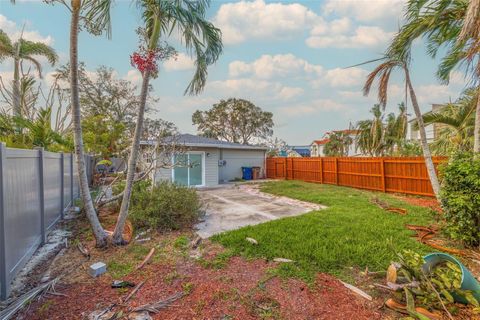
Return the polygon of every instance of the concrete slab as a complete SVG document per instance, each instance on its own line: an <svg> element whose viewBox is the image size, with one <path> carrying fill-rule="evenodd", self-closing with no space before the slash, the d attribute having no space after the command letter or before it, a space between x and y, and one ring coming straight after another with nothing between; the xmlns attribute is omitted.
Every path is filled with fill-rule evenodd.
<svg viewBox="0 0 480 320"><path fill-rule="evenodd" d="M232 185L227 185L221 188L198 190L204 205L206 213L204 221L196 225L198 235L203 238L207 238L213 235L227 231L237 229L249 225L253 225L281 218L300 215L310 211L319 210L325 208L324 206L292 199L285 197L274 196L260 192L258 185L252 184L243 184L238 186Z"/></svg>

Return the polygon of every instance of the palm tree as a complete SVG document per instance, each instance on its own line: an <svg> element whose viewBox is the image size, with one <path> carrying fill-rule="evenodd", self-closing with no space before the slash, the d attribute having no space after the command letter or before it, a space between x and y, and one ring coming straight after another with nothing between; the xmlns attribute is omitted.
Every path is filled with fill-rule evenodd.
<svg viewBox="0 0 480 320"><path fill-rule="evenodd" d="M374 117L373 119L363 120L357 122L357 130L359 130L359 134L356 136L356 140L358 148L360 149L362 153L366 153L372 156L378 156L383 154L383 135L384 131L383 124L383 113L384 109L379 104L375 104L371 111Z"/></svg>
<svg viewBox="0 0 480 320"><path fill-rule="evenodd" d="M90 193L86 171L86 167L84 155L84 148L81 123L81 109L79 99L78 61L78 38L80 14L82 4L81 0L71 0L70 50L70 84L73 125L74 131L75 157L77 163L80 192L86 215L90 223L96 242L96 247L103 247L107 245L108 236L101 225L95 210Z"/></svg>
<svg viewBox="0 0 480 320"><path fill-rule="evenodd" d="M353 139L351 138L349 134L342 131L335 131L328 134L329 141L325 144L324 150L325 156L330 156L337 157L348 156L349 147L353 143Z"/></svg>
<svg viewBox="0 0 480 320"><path fill-rule="evenodd" d="M471 151L473 148L473 134L475 122L475 116L476 102L479 94L477 88L471 88L466 90L458 100L453 103L449 103L443 106L440 110L427 112L423 116L424 124L438 124L442 126L439 130L439 137L431 144L432 148L437 154L446 155L456 151ZM413 125L416 130L417 124L418 123L414 122Z"/></svg>
<svg viewBox="0 0 480 320"><path fill-rule="evenodd" d="M188 51L194 55L196 68L193 78L187 87L184 93L197 94L202 91L206 83L207 67L215 62L222 52L221 31L205 19L206 11L210 4L209 0L190 1L184 0L167 1L163 0L142 0L138 3L142 10L148 38L148 48L150 52L156 51L161 37L170 35L173 31L178 31ZM112 239L115 244L121 244L125 243L122 235L127 218L138 155L149 83L152 73L148 68L142 74L143 79L136 125L128 165L126 182L121 207Z"/></svg>
<svg viewBox="0 0 480 320"><path fill-rule="evenodd" d="M356 144L362 153L368 154L371 156L382 156L386 154L393 154L405 139L407 122L406 115L406 108L402 102L399 106L399 115L397 116L393 113L388 114L385 120L384 108L377 104L376 103L370 112L374 115L373 119L362 120L357 122L356 127L358 131L356 138Z"/></svg>
<svg viewBox="0 0 480 320"><path fill-rule="evenodd" d="M400 69L404 74L406 87L408 91L417 120L419 128L420 138L422 148L428 173L434 193L438 200L440 187L427 140L425 129L421 112L411 80L409 69L409 62L408 58L395 55L386 54L383 58L367 62L382 61L367 77L367 79L363 89L364 95L368 95L373 85L374 81L378 78L378 97L380 105L385 106L387 102L387 91L391 73L396 69Z"/></svg>
<svg viewBox="0 0 480 320"><path fill-rule="evenodd" d="M448 83L451 72L458 67L466 66L466 70L470 73L474 82L480 81L480 0L461 1L457 0L410 0L406 8L406 22L392 42L388 52L406 56L410 55L411 47L414 40L422 37L426 39L428 55L435 57L440 48L446 48L446 54L442 59L437 72L437 76L441 81ZM474 136L474 150L476 154L480 153L480 97L476 103L476 112Z"/></svg>
<svg viewBox="0 0 480 320"><path fill-rule="evenodd" d="M34 65L40 78L42 78L42 68L40 62L34 57L41 56L46 57L49 63L53 66L58 61L58 56L53 48L43 43L25 40L21 38L15 42L13 42L4 31L0 29L0 62L6 58L12 58L14 61L13 97L13 113L17 116L22 116L22 110L20 92L21 92L20 83L20 74L22 61L29 61Z"/></svg>

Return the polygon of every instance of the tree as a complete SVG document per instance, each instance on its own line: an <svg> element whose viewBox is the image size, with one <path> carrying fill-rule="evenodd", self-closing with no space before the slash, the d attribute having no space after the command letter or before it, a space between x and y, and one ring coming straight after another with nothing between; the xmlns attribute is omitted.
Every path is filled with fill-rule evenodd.
<svg viewBox="0 0 480 320"><path fill-rule="evenodd" d="M102 157L102 158L107 159L114 156L121 156L121 155L127 147L129 140L126 128L124 123L114 121L102 115L92 115L82 118L82 127L85 150L90 154Z"/></svg>
<svg viewBox="0 0 480 320"><path fill-rule="evenodd" d="M393 112L387 115L384 114L385 109L378 104L374 105L370 112L374 115L374 119L363 120L359 121L356 126L358 131L356 138L356 143L361 152L373 156L382 156L386 154L392 154L400 149L405 140L407 124L406 113L406 109L403 103L399 105L399 113L397 117Z"/></svg>
<svg viewBox="0 0 480 320"><path fill-rule="evenodd" d="M367 76L367 79L363 89L364 95L368 95L376 79L378 78L378 97L380 105L386 106L387 100L387 93L388 85L392 71L399 69L404 73L406 87L408 91L416 117L419 126L420 140L423 152L428 173L434 193L438 200L440 187L427 140L425 129L421 112L411 80L409 68L409 61L407 57L398 55L390 55L386 54L382 59L373 60L382 62Z"/></svg>
<svg viewBox="0 0 480 320"><path fill-rule="evenodd" d="M480 0L465 1L451 0L414 0L407 3L406 10L406 22L395 37L390 46L388 52L408 57L414 40L422 37L426 39L427 49L428 54L435 57L439 51L446 52L438 68L437 76L443 83L448 83L451 72L456 68L463 67L470 74L473 81L478 83L480 79ZM474 135L474 150L476 154L480 153L480 96L476 103L476 113Z"/></svg>
<svg viewBox="0 0 480 320"><path fill-rule="evenodd" d="M138 154L140 141L143 131L143 123L150 78L157 75L157 69L156 60L165 58L165 51L159 51L159 39L163 36L167 36L175 31L181 37L186 48L194 56L196 69L193 78L187 87L184 93L195 94L201 93L206 83L207 68L217 60L222 51L221 31L205 19L205 15L210 3L208 0L194 1L179 0L175 1L144 0L138 3L143 12L143 19L146 26L146 45L140 47L139 52L134 53L131 58L132 62L142 74L142 84L136 125L127 170L127 177L121 207L112 239L115 244L121 244L125 243L122 235L128 213Z"/></svg>
<svg viewBox="0 0 480 320"><path fill-rule="evenodd" d="M77 163L80 192L85 212L90 224L98 247L103 247L107 245L108 236L102 226L96 213L90 193L86 171L86 167L84 155L84 147L81 122L81 110L79 96L78 56L78 40L80 13L82 4L81 0L71 0L70 52L70 87L75 147L75 158Z"/></svg>
<svg viewBox="0 0 480 320"><path fill-rule="evenodd" d="M235 143L247 144L251 143L253 139L265 139L272 136L273 132L272 128L274 124L272 118L274 114L264 111L249 101L242 99L230 98L227 100L222 100L213 106L210 110L204 111L197 110L192 116L192 121L202 135Z"/></svg>
<svg viewBox="0 0 480 320"><path fill-rule="evenodd" d="M49 63L53 65L57 62L58 56L53 48L43 43L25 40L21 38L15 42L12 41L4 31L0 29L0 62L7 58L12 58L14 61L13 97L13 114L17 116L22 116L21 94L20 96L21 88L21 63L25 60L31 62L36 69L40 78L42 78L41 67L41 63L34 57L39 56L46 57Z"/></svg>
<svg viewBox="0 0 480 320"><path fill-rule="evenodd" d="M475 123L475 116L476 102L479 94L477 88L471 88L464 91L459 99L453 103L445 104L440 110L427 112L423 116L424 124L438 124L442 126L439 131L439 135L431 145L434 152L440 155L449 155L456 152L471 152L473 149L473 134ZM412 126L416 129L418 123L414 122Z"/></svg>
<svg viewBox="0 0 480 320"><path fill-rule="evenodd" d="M324 148L324 152L326 156L335 157L339 157L348 156L349 147L353 142L353 140L347 132L341 131L335 131L328 134L329 141L325 144Z"/></svg>
<svg viewBox="0 0 480 320"><path fill-rule="evenodd" d="M174 123L161 119L154 119L146 118L145 121L143 130L142 139L147 140L155 140L161 138L178 134L178 129Z"/></svg>
<svg viewBox="0 0 480 320"><path fill-rule="evenodd" d="M286 153L288 149L287 143L283 140L277 137L273 138L274 137L269 137L261 144L268 148L267 153L267 157L273 157L280 156L283 154L281 153Z"/></svg>

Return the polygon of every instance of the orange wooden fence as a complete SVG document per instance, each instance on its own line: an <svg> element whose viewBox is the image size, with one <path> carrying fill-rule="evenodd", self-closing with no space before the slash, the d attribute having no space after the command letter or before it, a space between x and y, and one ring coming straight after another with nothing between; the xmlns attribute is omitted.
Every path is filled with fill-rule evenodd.
<svg viewBox="0 0 480 320"><path fill-rule="evenodd" d="M423 157L323 157L301 158L279 158L267 158L266 165L267 178L298 180L351 187L386 192L401 193L428 196L434 196ZM434 157L434 163L437 167L439 163L446 161L447 157Z"/></svg>

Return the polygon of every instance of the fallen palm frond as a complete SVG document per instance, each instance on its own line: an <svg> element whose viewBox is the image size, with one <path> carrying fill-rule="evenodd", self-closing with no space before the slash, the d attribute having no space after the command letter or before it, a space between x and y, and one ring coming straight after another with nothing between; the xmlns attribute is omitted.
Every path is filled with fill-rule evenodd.
<svg viewBox="0 0 480 320"><path fill-rule="evenodd" d="M138 270L144 267L145 263L146 265L152 257L155 251L155 248L153 247L142 262L136 267L136 270Z"/></svg>
<svg viewBox="0 0 480 320"><path fill-rule="evenodd" d="M136 294L141 287L145 284L146 280L144 281L143 281L136 286L123 300L123 304L124 304L129 301L132 297L132 296Z"/></svg>
<svg viewBox="0 0 480 320"><path fill-rule="evenodd" d="M407 229L417 232L416 233L415 237L422 243L440 251L461 256L476 259L480 259L480 254L474 251L475 250L453 248L444 246L445 245L440 244L441 240L433 239L438 230L436 227L430 226L430 227L414 225L409 225L405 225Z"/></svg>
<svg viewBox="0 0 480 320"><path fill-rule="evenodd" d="M59 276L54 279L50 281L40 285L15 299L9 306L0 312L0 319L5 320L9 320L28 303L38 296L41 296L47 294L66 296L66 295L56 292L55 286L62 277L66 275L66 274Z"/></svg>
<svg viewBox="0 0 480 320"><path fill-rule="evenodd" d="M371 201L374 205L375 204L382 209L390 212L397 213L401 215L405 215L407 214L407 210L402 208L394 207L391 206L387 203L383 201L376 197L371 200Z"/></svg>
<svg viewBox="0 0 480 320"><path fill-rule="evenodd" d="M140 306L132 310L132 312L136 312L147 311L152 313L156 313L160 312L160 310L167 307L174 302L184 296L184 292L179 292L163 300Z"/></svg>

